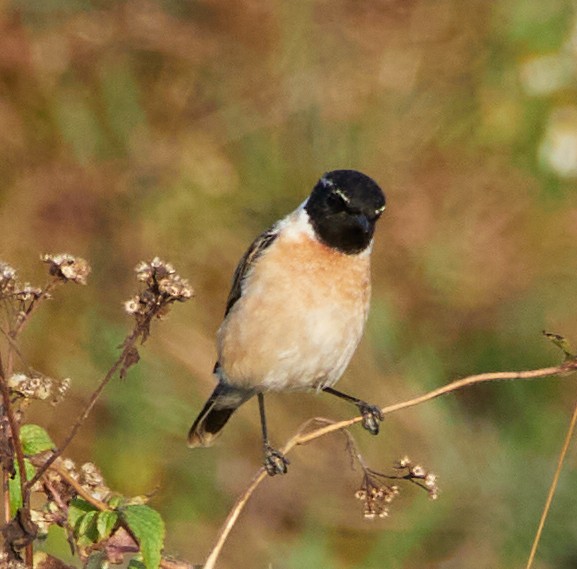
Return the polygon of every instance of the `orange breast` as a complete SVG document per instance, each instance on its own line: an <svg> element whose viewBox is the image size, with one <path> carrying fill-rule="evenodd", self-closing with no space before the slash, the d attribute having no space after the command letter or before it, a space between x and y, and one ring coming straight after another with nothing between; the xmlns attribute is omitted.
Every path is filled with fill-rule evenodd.
<svg viewBox="0 0 577 569"><path fill-rule="evenodd" d="M367 315L370 293L370 262L369 251L356 255L347 255L324 246L304 231L282 232L272 246L263 253L246 279L242 296L233 307L219 330L217 337L219 360L224 374L230 383L267 390L288 390L334 384L343 373L361 337Z"/></svg>

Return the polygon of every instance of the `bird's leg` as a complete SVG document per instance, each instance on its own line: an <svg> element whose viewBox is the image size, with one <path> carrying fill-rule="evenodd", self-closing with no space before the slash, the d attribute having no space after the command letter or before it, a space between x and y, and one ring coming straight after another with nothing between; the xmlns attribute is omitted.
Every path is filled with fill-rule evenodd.
<svg viewBox="0 0 577 569"><path fill-rule="evenodd" d="M366 402L354 397L329 387L323 387L322 390L327 393L331 394L350 402L357 406L362 416L362 426L372 434L376 436L379 432L380 423L385 418L381 410L378 406L369 404Z"/></svg>
<svg viewBox="0 0 577 569"><path fill-rule="evenodd" d="M289 460L279 451L271 447L269 442L266 421L264 400L264 396L262 393L258 393L258 399L262 431L264 452L264 465L267 472L271 477L277 474L285 474L287 471L288 464L290 464Z"/></svg>

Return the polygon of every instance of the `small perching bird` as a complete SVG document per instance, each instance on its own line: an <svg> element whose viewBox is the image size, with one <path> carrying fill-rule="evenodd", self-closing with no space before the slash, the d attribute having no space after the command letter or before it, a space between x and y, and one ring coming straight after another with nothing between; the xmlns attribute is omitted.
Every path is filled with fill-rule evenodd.
<svg viewBox="0 0 577 569"><path fill-rule="evenodd" d="M321 390L348 400L357 406L363 418L363 426L373 434L377 434L383 417L379 408L335 390L333 386L344 372L361 338L368 313L370 298L370 256L376 222L385 209L385 196L377 184L368 176L353 170L334 170L323 175L303 204L256 239L246 252L235 271L223 321L217 333L218 359L214 369L218 384L189 431L188 440L189 447L210 446L235 410L254 395L258 397L264 446L265 468L270 475L286 473L288 460L269 444L265 417L264 394L270 391Z"/></svg>

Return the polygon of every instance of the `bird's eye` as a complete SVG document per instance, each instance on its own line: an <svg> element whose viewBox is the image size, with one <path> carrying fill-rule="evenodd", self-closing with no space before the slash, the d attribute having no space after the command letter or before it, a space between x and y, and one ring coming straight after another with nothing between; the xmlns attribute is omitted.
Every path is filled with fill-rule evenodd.
<svg viewBox="0 0 577 569"><path fill-rule="evenodd" d="M384 211L386 206L384 205L382 206L376 210L375 211L375 215L377 219L381 216Z"/></svg>

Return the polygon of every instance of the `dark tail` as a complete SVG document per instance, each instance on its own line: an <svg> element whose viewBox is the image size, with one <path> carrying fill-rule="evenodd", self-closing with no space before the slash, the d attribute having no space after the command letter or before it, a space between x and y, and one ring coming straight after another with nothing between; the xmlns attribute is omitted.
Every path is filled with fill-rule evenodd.
<svg viewBox="0 0 577 569"><path fill-rule="evenodd" d="M190 429L188 436L188 446L193 448L198 447L206 447L211 446L214 440L219 434L235 410L255 393L251 390L247 390L238 388L219 382Z"/></svg>

